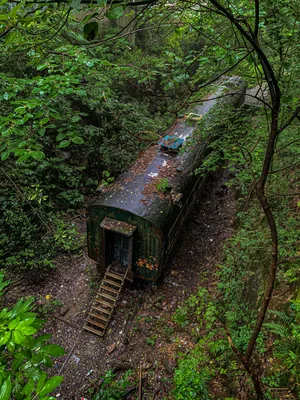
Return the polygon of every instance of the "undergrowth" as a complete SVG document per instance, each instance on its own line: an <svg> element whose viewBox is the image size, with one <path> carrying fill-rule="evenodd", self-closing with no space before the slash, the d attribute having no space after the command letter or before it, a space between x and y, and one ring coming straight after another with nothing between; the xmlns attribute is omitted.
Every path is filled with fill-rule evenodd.
<svg viewBox="0 0 300 400"><path fill-rule="evenodd" d="M225 259L218 267L218 288L213 297L201 286L176 312L172 319L182 328L188 327L194 340L194 348L187 354L182 354L174 378L174 395L176 399L208 399L221 394L228 398L254 398L252 384L235 354L232 350L228 340L228 334L239 351L244 354L251 334L264 288L270 256L269 244L270 236L265 218L257 202L253 188L253 183L261 166L264 142L264 120L262 115L256 113L251 119L251 128L243 128L249 116L239 118L240 126L232 130L231 122L222 121L221 126L225 128L222 137L211 144L212 151L201 168L202 172L222 166L222 159L227 161L226 166L232 174L232 179L227 183L240 194L234 232L231 238L225 243L224 252ZM297 129L290 127L288 136L282 136L279 141L273 165L273 172L268 181L268 194L278 227L280 247L280 257L283 261L280 265L273 299L271 303L263 329L257 340L254 359L262 379L266 399L280 399L284 392L288 399L299 394L300 352L300 303L297 299L299 287L299 224L300 226L298 198L294 196L299 180L299 170L293 169L291 173L285 167L296 161L300 150L292 145L284 152L279 150L297 138ZM245 156L252 149L251 156L245 160ZM233 149L225 154L224 149ZM228 128L230 133L226 135Z"/></svg>

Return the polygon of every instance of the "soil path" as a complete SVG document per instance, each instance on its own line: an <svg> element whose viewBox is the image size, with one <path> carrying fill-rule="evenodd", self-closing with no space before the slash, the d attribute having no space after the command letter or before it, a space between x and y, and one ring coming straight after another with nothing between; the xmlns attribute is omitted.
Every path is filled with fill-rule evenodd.
<svg viewBox="0 0 300 400"><path fill-rule="evenodd" d="M172 315L190 294L194 293L200 284L213 293L216 283L216 265L223 260L222 248L225 241L231 234L235 211L234 194L224 186L228 177L225 173L209 179L204 192L199 199L177 242L173 255L166 266L160 283L154 287L133 284L127 286L120 297L116 310L104 339L82 329L85 320L101 278L98 273L95 264L85 255L60 257L57 261L57 269L41 283L35 284L28 282L20 288L13 289L6 295L6 302L11 303L21 296L34 295L42 305L47 321L45 331L52 334L52 341L63 346L67 355L56 360L53 370L56 374L63 369L64 382L54 395L59 399L69 400L82 398L91 399L90 387L97 388L100 376L110 369L131 368L137 377L141 361L143 372L143 400L163 399L168 398L172 385L172 379L178 353L186 350L194 345L190 339L189 327L180 330L172 320ZM131 399L136 399L138 395L134 391Z"/></svg>

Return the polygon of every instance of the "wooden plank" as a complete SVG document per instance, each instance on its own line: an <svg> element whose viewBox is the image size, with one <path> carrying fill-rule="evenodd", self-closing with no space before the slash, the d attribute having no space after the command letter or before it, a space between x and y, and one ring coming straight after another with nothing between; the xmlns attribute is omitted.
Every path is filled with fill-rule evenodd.
<svg viewBox="0 0 300 400"><path fill-rule="evenodd" d="M122 284L123 283L113 281L108 279L106 279L104 278L102 282L105 283L112 285L114 285L116 287L121 288Z"/></svg>
<svg viewBox="0 0 300 400"><path fill-rule="evenodd" d="M102 304L103 304L112 308L113 310L114 306L114 303L110 303L103 301L105 300L99 299L95 299L96 302Z"/></svg>
<svg viewBox="0 0 300 400"><path fill-rule="evenodd" d="M104 316L100 314L95 314L90 312L89 315L93 317L101 320L105 322L107 322L110 320Z"/></svg>
<svg viewBox="0 0 300 400"><path fill-rule="evenodd" d="M123 276L115 274L115 273L108 272L107 271L105 275L121 281L123 282L124 279Z"/></svg>
<svg viewBox="0 0 300 400"><path fill-rule="evenodd" d="M115 273L114 274L119 276L123 278L124 278L124 274L126 273L126 270L124 266L124 272L119 272L115 270L110 268L111 269L107 272Z"/></svg>
<svg viewBox="0 0 300 400"><path fill-rule="evenodd" d="M93 320L94 319L89 318L86 322L101 328L104 329L106 329L106 325L103 324Z"/></svg>
<svg viewBox="0 0 300 400"><path fill-rule="evenodd" d="M87 325L84 325L83 327L84 329L89 331L100 336L103 336L105 331L102 330L102 331L95 329Z"/></svg>
<svg viewBox="0 0 300 400"><path fill-rule="evenodd" d="M89 316L83 328L87 330L100 336L104 336L110 318L112 314L126 277L128 270L124 271L124 275L119 275L118 273L110 272L110 266L108 266L105 276L100 285L99 290L93 303L90 311ZM105 279L108 275L113 279ZM101 328L101 330L95 328L97 327ZM109 292L110 294L106 293Z"/></svg>
<svg viewBox="0 0 300 400"><path fill-rule="evenodd" d="M119 294L119 290L116 290L108 286L101 284L100 288L103 290L105 290L115 294Z"/></svg>
<svg viewBox="0 0 300 400"><path fill-rule="evenodd" d="M105 293L102 293L101 291L99 292L98 292L97 296L101 296L105 298L114 302L116 302L117 298L116 296L114 297L109 295Z"/></svg>
<svg viewBox="0 0 300 400"><path fill-rule="evenodd" d="M97 307L93 305L92 308L93 309L94 309L100 312L104 313L108 315L111 315L111 310L109 310L99 307Z"/></svg>

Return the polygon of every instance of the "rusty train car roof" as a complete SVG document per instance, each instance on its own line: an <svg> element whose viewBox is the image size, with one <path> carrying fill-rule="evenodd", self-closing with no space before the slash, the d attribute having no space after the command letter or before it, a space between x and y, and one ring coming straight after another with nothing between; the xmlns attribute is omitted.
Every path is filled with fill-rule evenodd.
<svg viewBox="0 0 300 400"><path fill-rule="evenodd" d="M132 213L153 223L163 234L167 234L173 223L179 208L175 207L185 200L194 183L194 179L191 175L191 168L196 159L198 160L204 152L208 142L202 141L183 152L174 153L163 151L160 145L156 144L150 147L141 154L133 166L126 172L120 175L116 182L103 189L90 206L99 206L117 208ZM218 90L208 97L207 101L195 107L194 112L203 116L207 115L219 101L213 98L221 95L228 87L220 86ZM178 119L172 130L172 136L184 139L190 138L196 128L187 124L184 118ZM236 78L234 90L239 94L226 98L226 102L236 106L243 102L244 98L242 94L246 87L241 78ZM159 182L166 191L158 190L157 186ZM169 183L171 188L164 187Z"/></svg>

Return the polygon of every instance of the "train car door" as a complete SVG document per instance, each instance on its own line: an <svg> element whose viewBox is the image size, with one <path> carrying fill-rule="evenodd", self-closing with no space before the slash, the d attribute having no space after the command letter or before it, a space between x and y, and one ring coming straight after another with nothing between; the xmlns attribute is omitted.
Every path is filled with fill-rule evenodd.
<svg viewBox="0 0 300 400"><path fill-rule="evenodd" d="M129 259L129 237L121 234L109 231L105 231L106 238L105 236L106 246L106 252L107 264L115 263L119 263L121 267L127 268Z"/></svg>
<svg viewBox="0 0 300 400"><path fill-rule="evenodd" d="M124 222L105 217L101 223L102 233L102 258L105 263L105 267L112 265L114 268L123 270L128 268L128 275L129 279L132 279L132 263L133 241L133 234L136 228L137 227Z"/></svg>

